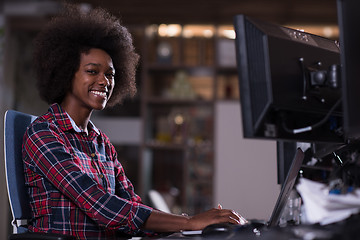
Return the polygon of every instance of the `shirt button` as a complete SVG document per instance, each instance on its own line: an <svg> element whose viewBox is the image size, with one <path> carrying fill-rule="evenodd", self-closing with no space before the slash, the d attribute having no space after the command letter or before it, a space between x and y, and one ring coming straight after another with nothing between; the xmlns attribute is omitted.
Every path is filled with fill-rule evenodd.
<svg viewBox="0 0 360 240"><path fill-rule="evenodd" d="M103 178L104 177L103 174L100 174L100 178Z"/></svg>
<svg viewBox="0 0 360 240"><path fill-rule="evenodd" d="M95 153L91 153L91 157L95 157Z"/></svg>

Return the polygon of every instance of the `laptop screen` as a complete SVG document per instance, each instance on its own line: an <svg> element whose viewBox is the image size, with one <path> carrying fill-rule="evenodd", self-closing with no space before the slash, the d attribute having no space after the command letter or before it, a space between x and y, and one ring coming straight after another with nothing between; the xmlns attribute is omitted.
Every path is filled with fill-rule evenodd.
<svg viewBox="0 0 360 240"><path fill-rule="evenodd" d="M275 206L272 214L268 223L268 227L273 227L278 225L282 212L287 202L289 195L295 184L296 179L301 167L304 157L304 153L299 147L296 151L294 158L288 172L287 176L283 185Z"/></svg>

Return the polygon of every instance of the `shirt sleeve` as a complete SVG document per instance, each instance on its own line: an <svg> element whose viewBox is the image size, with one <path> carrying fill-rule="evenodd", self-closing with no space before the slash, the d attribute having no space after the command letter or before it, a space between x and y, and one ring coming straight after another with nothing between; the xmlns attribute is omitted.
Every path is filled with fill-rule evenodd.
<svg viewBox="0 0 360 240"><path fill-rule="evenodd" d="M130 232L137 232L148 218L153 208L144 205L136 200L136 197L129 200L104 191L104 189L95 181L81 170L76 163L80 160L76 156L72 155L69 146L68 140L60 130L54 125L45 122L31 125L24 137L23 153L25 164L28 164L31 169L44 177L83 211L87 215L101 226L111 229L121 229Z"/></svg>

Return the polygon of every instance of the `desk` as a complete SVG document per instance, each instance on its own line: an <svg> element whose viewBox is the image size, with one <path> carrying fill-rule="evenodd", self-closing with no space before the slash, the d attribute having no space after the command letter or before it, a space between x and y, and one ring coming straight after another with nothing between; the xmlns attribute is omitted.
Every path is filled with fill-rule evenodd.
<svg viewBox="0 0 360 240"><path fill-rule="evenodd" d="M289 240L304 239L302 238L297 238L290 232L271 230L271 231L262 232L260 236L258 236L253 233L246 232L240 233L235 233L228 235L225 236L223 235L203 237L199 235L190 237L189 236L185 236L180 233L175 233L165 237L157 238L155 239L158 240L222 240L226 239L235 240L242 240L240 239L249 240ZM149 238L141 238L141 240L145 240L145 239L149 240ZM134 240L138 240L136 239L131 239Z"/></svg>
<svg viewBox="0 0 360 240"><path fill-rule="evenodd" d="M174 233L166 236L155 238L133 238L130 240L148 240L152 239L161 240L222 240L242 240L240 239L249 240L296 240L300 239L302 240L306 239L319 240L360 240L360 214L356 214L342 221L324 226L321 226L317 224L313 225L302 225L283 227L277 227L266 229L262 229L260 236L256 236L253 232L235 232L226 236L220 236L204 237L200 235L190 237L182 235L181 233Z"/></svg>
<svg viewBox="0 0 360 240"><path fill-rule="evenodd" d="M220 236L203 237L200 235L190 237L184 236L180 233L175 233L168 236L160 237L154 239L159 240L225 240L223 239L230 240L287 240L302 240L306 239L321 240L360 240L360 222L355 221L351 223L347 222L337 224L333 224L329 226L324 227L319 225L303 225L281 228L280 227L262 230L260 235L256 235L250 232L236 232L229 235L224 236L218 235ZM146 240L153 239L155 238L134 238L131 240Z"/></svg>

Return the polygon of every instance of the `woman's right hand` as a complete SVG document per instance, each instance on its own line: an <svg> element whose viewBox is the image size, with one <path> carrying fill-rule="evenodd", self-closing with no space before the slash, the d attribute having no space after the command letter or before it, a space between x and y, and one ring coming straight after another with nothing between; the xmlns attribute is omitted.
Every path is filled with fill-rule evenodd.
<svg viewBox="0 0 360 240"><path fill-rule="evenodd" d="M199 214L192 216L179 215L171 214L159 211L154 209L147 220L144 225L144 229L151 230L157 232L178 232L184 230L202 230L207 226L212 224L221 223L244 224L247 222L242 216L233 210L219 208L214 208Z"/></svg>
<svg viewBox="0 0 360 240"><path fill-rule="evenodd" d="M207 211L188 218L188 228L190 228L186 230L201 230L207 226L211 224L222 223L243 224L247 223L246 219L241 216L241 215L234 211L229 209L223 209L220 207L217 208L214 208Z"/></svg>

